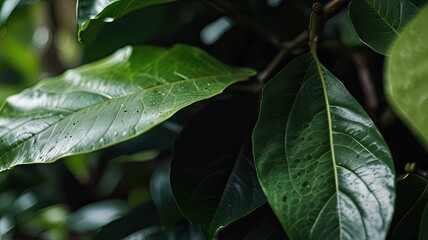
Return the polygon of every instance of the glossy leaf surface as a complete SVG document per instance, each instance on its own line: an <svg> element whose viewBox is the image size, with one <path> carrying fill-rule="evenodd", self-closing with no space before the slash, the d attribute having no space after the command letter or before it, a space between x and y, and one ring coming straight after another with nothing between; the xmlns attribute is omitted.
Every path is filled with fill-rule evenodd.
<svg viewBox="0 0 428 240"><path fill-rule="evenodd" d="M254 118L254 101L246 100L240 103L235 100L229 100L221 103L213 104L203 111L192 120L188 128L181 133L176 142L173 161L171 167L171 184L175 199L184 216L193 224L199 227L204 234L206 239L215 239L219 231L231 223L247 215L265 203L265 198L258 182L252 161L251 154L245 146L245 140L250 137L252 117Z"/></svg>
<svg viewBox="0 0 428 240"><path fill-rule="evenodd" d="M92 19L102 19L106 22L112 22L112 21L138 9L152 5L166 3L171 2L176 0L141 0L137 1L133 0L78 0L77 5L77 22L79 26L79 32L87 29Z"/></svg>
<svg viewBox="0 0 428 240"><path fill-rule="evenodd" d="M414 133L425 147L428 148L428 80L428 47L427 43L428 35L428 29L426 25L428 21L428 7L424 7L417 16L404 30L401 37L393 44L390 58L388 59L386 77L386 94L391 105L400 118L412 129Z"/></svg>
<svg viewBox="0 0 428 240"><path fill-rule="evenodd" d="M391 231L391 238L394 239L420 239L418 240L428 239L428 185L427 179L411 173L409 176L397 183L397 197L396 212L393 221Z"/></svg>
<svg viewBox="0 0 428 240"><path fill-rule="evenodd" d="M253 143L256 169L263 189L271 206L281 222L288 236L293 239L383 239L389 226L393 211L394 199L394 174L393 165L389 151L379 132L363 109L349 93L340 81L320 64L312 55L308 54L298 58L289 64L264 87L259 119L253 134Z"/></svg>
<svg viewBox="0 0 428 240"><path fill-rule="evenodd" d="M0 113L0 170L5 170L19 164L48 163L64 156L93 151L130 139L147 131L170 117L179 110L199 100L208 98L220 93L229 85L237 81L245 79L254 74L253 70L233 68L221 63L199 49L183 45L177 45L170 49L150 47L127 47L118 51L111 57L67 72L59 77L43 81L38 85L19 94L8 98Z"/></svg>
<svg viewBox="0 0 428 240"><path fill-rule="evenodd" d="M408 0L352 0L349 6L349 15L360 38L370 47L377 52L384 55L389 55L388 52L391 44L395 38L399 36L401 30L417 12L417 7Z"/></svg>

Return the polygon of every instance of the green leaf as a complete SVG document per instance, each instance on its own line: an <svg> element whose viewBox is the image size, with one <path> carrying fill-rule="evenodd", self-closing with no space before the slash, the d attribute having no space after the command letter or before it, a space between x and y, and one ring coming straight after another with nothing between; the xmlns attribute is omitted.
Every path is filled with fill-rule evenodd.
<svg viewBox="0 0 428 240"><path fill-rule="evenodd" d="M264 87L259 119L253 134L253 144L256 168L261 184L269 203L282 224L288 236L293 239L383 239L389 226L393 211L394 197L394 176L393 163L387 146L374 124L356 100L352 97L339 80L320 64L317 58L309 54L298 58L287 66Z"/></svg>
<svg viewBox="0 0 428 240"><path fill-rule="evenodd" d="M183 218L183 216L180 211L174 199L171 187L170 178L170 164L165 164L160 166L154 171L152 176L150 180L150 190L153 201L158 211L161 222L163 226L169 227L174 226L177 222Z"/></svg>
<svg viewBox="0 0 428 240"><path fill-rule="evenodd" d="M94 238L94 240L117 239L122 239L127 236L142 229L151 227L156 226L160 223L159 219L158 214L154 205L151 201L134 208L119 218L102 227L97 233Z"/></svg>
<svg viewBox="0 0 428 240"><path fill-rule="evenodd" d="M254 100L244 98L240 100L229 100L211 105L194 118L189 125L179 136L176 142L171 169L171 184L175 199L184 216L193 224L199 227L204 234L206 239L215 239L220 230L235 221L247 215L265 203L265 198L258 182L251 158L251 153L245 146L245 142L249 138L252 127L252 117L255 117L254 110L257 106Z"/></svg>
<svg viewBox="0 0 428 240"><path fill-rule="evenodd" d="M91 230L95 230L123 216L128 209L127 208L126 203L120 200L106 200L89 204L79 209L68 217L66 224L69 229L73 231L82 232Z"/></svg>
<svg viewBox="0 0 428 240"><path fill-rule="evenodd" d="M428 231L427 227L428 219L428 180L422 177L411 173L409 176L397 183L397 197L396 212L392 223L391 234L391 239L420 239L418 240L428 239Z"/></svg>
<svg viewBox="0 0 428 240"><path fill-rule="evenodd" d="M414 20L404 30L401 37L394 43L391 49L391 55L387 62L385 91L389 102L397 114L410 128L424 146L428 149L428 114L427 116L428 106L428 47L426 39L428 38L428 28L425 26L428 21L428 7L424 7Z"/></svg>
<svg viewBox="0 0 428 240"><path fill-rule="evenodd" d="M118 51L111 57L67 72L59 77L43 81L38 85L19 94L8 98L0 113L0 172L20 164L47 163L62 157L97 150L130 139L147 131L170 117L179 110L197 101L209 98L222 92L228 85L254 75L254 71L247 69L233 68L223 64L199 49L183 45L177 45L170 49L151 47L127 47Z"/></svg>
<svg viewBox="0 0 428 240"><path fill-rule="evenodd" d="M18 6L23 5L32 4L38 1L39 0L0 0L0 26L2 26L9 18L12 13Z"/></svg>
<svg viewBox="0 0 428 240"><path fill-rule="evenodd" d="M400 35L400 31L418 11L417 7L408 0L352 0L349 6L349 15L359 36L363 42L377 52L384 55L388 55L390 46L394 39Z"/></svg>
<svg viewBox="0 0 428 240"><path fill-rule="evenodd" d="M133 0L78 0L77 5L77 22L79 26L79 37L81 32L86 30L93 19L101 19L106 22L111 22L129 13L141 8L157 4L168 3L176 0L141 0L137 1Z"/></svg>

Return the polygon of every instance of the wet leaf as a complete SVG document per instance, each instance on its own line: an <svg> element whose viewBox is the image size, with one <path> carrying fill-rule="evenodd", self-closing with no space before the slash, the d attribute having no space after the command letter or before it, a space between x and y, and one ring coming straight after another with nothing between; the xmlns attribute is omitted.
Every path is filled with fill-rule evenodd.
<svg viewBox="0 0 428 240"><path fill-rule="evenodd" d="M47 163L62 157L97 150L130 139L143 133L169 118L179 110L197 101L209 98L222 92L228 85L254 75L254 70L235 68L223 64L199 49L183 45L177 45L170 49L151 47L127 47L117 52L109 58L71 70L58 77L43 81L38 85L19 94L8 98L0 113L0 170L6 170L20 164Z"/></svg>
<svg viewBox="0 0 428 240"><path fill-rule="evenodd" d="M282 224L288 236L293 239L384 239L393 214L395 180L392 160L387 146L375 125L355 99L351 96L340 81L318 62L314 55L308 54L298 58L289 64L264 87L259 119L253 134L253 143L256 168L261 184L269 203Z"/></svg>

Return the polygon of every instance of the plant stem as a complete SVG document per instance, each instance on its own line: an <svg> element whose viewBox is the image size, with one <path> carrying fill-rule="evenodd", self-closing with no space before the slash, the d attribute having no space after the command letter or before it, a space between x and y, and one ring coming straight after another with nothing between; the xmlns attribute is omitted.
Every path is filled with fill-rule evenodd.
<svg viewBox="0 0 428 240"><path fill-rule="evenodd" d="M327 19L333 16L340 10L345 7L346 4L350 2L350 0L333 0L325 4L324 8L323 6L323 11L326 19Z"/></svg>
<svg viewBox="0 0 428 240"><path fill-rule="evenodd" d="M323 28L326 21L333 16L351 0L332 0L323 6L321 3L317 2L312 5L312 12L310 20L310 39L311 51L316 54L320 34L321 34Z"/></svg>
<svg viewBox="0 0 428 240"><path fill-rule="evenodd" d="M300 33L300 34L290 41L284 42L279 52L269 64L264 71L259 74L258 77L258 81L262 82L266 80L267 78L271 76L274 71L284 57L289 54L290 51L296 47L307 41L309 35L308 30L306 30Z"/></svg>
<svg viewBox="0 0 428 240"><path fill-rule="evenodd" d="M359 53L352 54L352 58L358 71L357 72L360 82L361 87L363 92L366 104L366 106L368 110L372 116L373 118L375 115L375 113L378 106L378 100L376 94L375 87L372 80L369 68L367 63L366 58L363 54Z"/></svg>
<svg viewBox="0 0 428 240"><path fill-rule="evenodd" d="M282 47L281 41L278 36L268 30L260 24L252 19L247 17L247 16L240 13L234 6L230 4L226 1L210 0L203 0L204 2L222 12L232 18L238 23L243 26L253 31L259 35L274 46L278 48Z"/></svg>

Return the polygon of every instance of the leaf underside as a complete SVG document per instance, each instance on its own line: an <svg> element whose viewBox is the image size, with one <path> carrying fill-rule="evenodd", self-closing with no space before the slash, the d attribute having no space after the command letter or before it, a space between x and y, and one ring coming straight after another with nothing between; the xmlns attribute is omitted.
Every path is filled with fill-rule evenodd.
<svg viewBox="0 0 428 240"><path fill-rule="evenodd" d="M389 55L389 48L394 39L400 35L400 30L408 23L418 10L416 6L408 0L352 0L349 5L349 15L359 36L363 42L377 52L384 55Z"/></svg>
<svg viewBox="0 0 428 240"><path fill-rule="evenodd" d="M0 113L0 172L20 164L47 163L65 156L97 150L130 139L147 131L168 118L181 109L197 101L212 97L222 92L228 85L254 75L254 71L247 69L233 68L221 63L206 53L196 48L184 45L177 45L170 49L151 47L127 47L118 51L109 58L71 70L56 78L45 80L33 88L25 90L19 94L8 98Z"/></svg>
<svg viewBox="0 0 428 240"><path fill-rule="evenodd" d="M125 15L134 11L140 8L147 7L152 5L172 2L177 0L141 0L137 1L133 0L78 0L77 5L77 23L79 26L79 37L81 31L85 31L88 27L91 21L95 19L102 19L103 21L110 22Z"/></svg>
<svg viewBox="0 0 428 240"><path fill-rule="evenodd" d="M384 239L392 217L394 201L394 173L392 160L386 144L371 120L363 109L336 78L322 66L314 56L309 54L298 58L287 66L264 87L259 119L253 133L253 143L256 168L261 184L269 203L280 220L288 236L293 239Z"/></svg>

